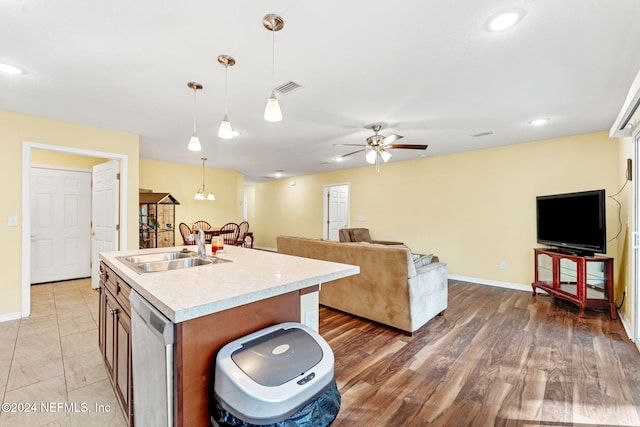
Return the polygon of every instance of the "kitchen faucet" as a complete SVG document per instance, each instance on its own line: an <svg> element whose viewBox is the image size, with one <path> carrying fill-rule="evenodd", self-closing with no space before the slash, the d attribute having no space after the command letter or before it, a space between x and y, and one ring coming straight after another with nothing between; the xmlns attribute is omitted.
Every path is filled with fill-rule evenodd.
<svg viewBox="0 0 640 427"><path fill-rule="evenodd" d="M197 235L195 232L191 234L187 237L187 240L192 241L196 241L198 249L198 256L202 258L206 258L205 239L205 235L203 230L197 225L193 223L192 229L193 231L197 230Z"/></svg>

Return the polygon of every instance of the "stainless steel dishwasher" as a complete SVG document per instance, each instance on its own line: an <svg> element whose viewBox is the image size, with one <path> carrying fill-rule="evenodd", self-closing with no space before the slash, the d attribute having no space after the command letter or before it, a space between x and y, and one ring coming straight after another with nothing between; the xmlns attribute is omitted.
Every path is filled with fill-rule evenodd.
<svg viewBox="0 0 640 427"><path fill-rule="evenodd" d="M131 310L132 371L133 373L133 400L135 425L155 427L165 426L172 427L174 422L173 381L174 372L173 347L175 334L174 329L174 324L133 289L130 294Z"/></svg>

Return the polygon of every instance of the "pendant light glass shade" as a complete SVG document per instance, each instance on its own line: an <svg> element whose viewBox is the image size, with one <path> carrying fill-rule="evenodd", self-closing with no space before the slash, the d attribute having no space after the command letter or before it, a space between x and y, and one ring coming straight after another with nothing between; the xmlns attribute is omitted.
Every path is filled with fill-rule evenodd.
<svg viewBox="0 0 640 427"><path fill-rule="evenodd" d="M386 151L381 149L380 152L380 156L384 162L386 162L393 156L388 152Z"/></svg>
<svg viewBox="0 0 640 427"><path fill-rule="evenodd" d="M202 149L200 141L197 135L194 133L191 138L188 144L188 149L192 151L201 151Z"/></svg>
<svg viewBox="0 0 640 427"><path fill-rule="evenodd" d="M236 62L234 58L228 55L219 55L217 59L219 63L225 66L225 112L224 117L220 125L218 132L218 137L225 139L230 139L234 138L235 134L233 131L232 127L227 115L227 97L228 75L228 66L234 66Z"/></svg>
<svg viewBox="0 0 640 427"><path fill-rule="evenodd" d="M218 130L218 137L225 139L231 139L235 136L234 135L230 122L228 119L226 113L225 115Z"/></svg>
<svg viewBox="0 0 640 427"><path fill-rule="evenodd" d="M271 122L277 122L283 119L282 113L277 99L273 90L268 100L265 110L264 115L264 119Z"/></svg>
<svg viewBox="0 0 640 427"><path fill-rule="evenodd" d="M215 200L215 195L211 192L207 192L205 188L205 164L206 158L201 158L202 162L203 176L202 183L202 187L198 189L194 197L195 200L208 200L212 201Z"/></svg>
<svg viewBox="0 0 640 427"><path fill-rule="evenodd" d="M272 33L272 80L271 78L272 87L274 87L275 67L275 32L280 31L284 26L284 20L279 16L275 14L268 14L263 17L263 26ZM275 90L273 88L267 103L264 114L264 119L271 122L277 122L283 120L282 112L275 94Z"/></svg>
<svg viewBox="0 0 640 427"><path fill-rule="evenodd" d="M188 145L188 149L192 151L201 151L202 149L200 141L197 135L196 126L196 114L197 116L196 101L197 91L202 89L203 87L202 85L196 82L190 82L186 84L190 88L194 90L194 109L193 128L193 132L192 136L189 141Z"/></svg>
<svg viewBox="0 0 640 427"><path fill-rule="evenodd" d="M376 151L372 149L366 153L365 158L368 164L375 164L375 162L377 155Z"/></svg>

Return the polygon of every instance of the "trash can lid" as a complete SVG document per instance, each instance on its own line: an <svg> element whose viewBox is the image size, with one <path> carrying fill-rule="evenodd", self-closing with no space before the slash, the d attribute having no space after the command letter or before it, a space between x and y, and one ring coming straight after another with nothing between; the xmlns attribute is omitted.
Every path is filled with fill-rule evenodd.
<svg viewBox="0 0 640 427"><path fill-rule="evenodd" d="M306 372L322 360L323 352L316 340L305 331L298 328L285 329L281 328L270 333L259 337L245 343L231 354L231 359L246 375L259 384L264 386L275 387L285 383Z"/></svg>

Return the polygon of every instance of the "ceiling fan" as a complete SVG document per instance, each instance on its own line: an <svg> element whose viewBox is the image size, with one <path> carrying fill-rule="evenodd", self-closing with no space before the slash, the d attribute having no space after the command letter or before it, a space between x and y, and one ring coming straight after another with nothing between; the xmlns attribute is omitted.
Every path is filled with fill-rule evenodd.
<svg viewBox="0 0 640 427"><path fill-rule="evenodd" d="M392 134L388 136L379 135L379 131L382 129L384 124L380 123L376 123L371 125L367 125L366 128L371 128L375 134L366 138L366 144L334 144L342 146L352 146L365 147L341 156L343 159L348 156L362 152L366 152L365 157L367 163L376 165L376 171L379 171L380 158L383 162L387 162L392 156L386 149L412 149L425 150L429 145L405 144L394 144L395 141L403 138L403 135Z"/></svg>

